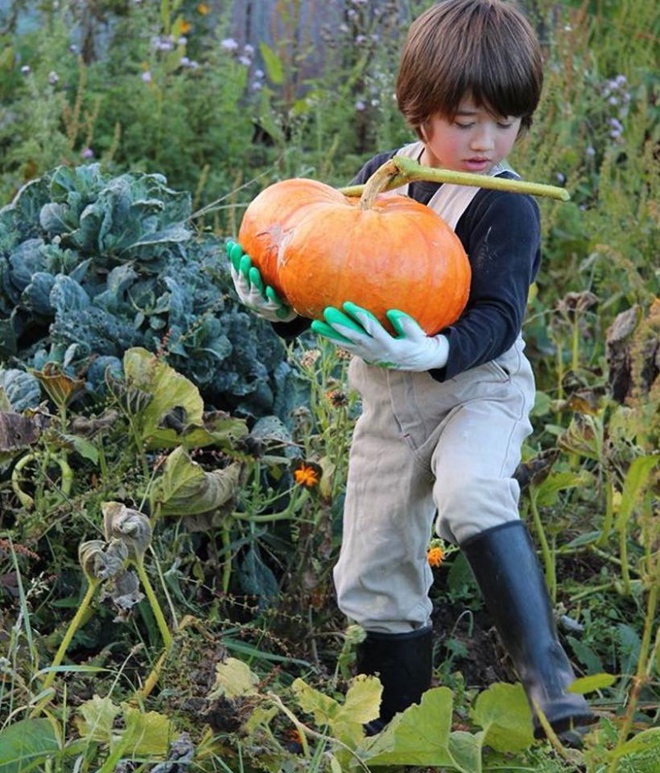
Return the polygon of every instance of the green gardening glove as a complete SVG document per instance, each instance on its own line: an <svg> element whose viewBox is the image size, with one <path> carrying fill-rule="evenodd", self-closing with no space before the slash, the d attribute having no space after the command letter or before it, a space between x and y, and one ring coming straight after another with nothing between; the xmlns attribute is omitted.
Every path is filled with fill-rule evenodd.
<svg viewBox="0 0 660 773"><path fill-rule="evenodd" d="M325 321L314 321L311 326L314 331L328 338L342 348L361 358L369 364L395 369L420 372L444 367L447 362L449 350L449 339L443 335L428 336L412 317L399 310L388 310L386 315L396 332L395 336L391 335L372 313L350 302L345 302L340 310L331 306L324 310Z"/></svg>
<svg viewBox="0 0 660 773"><path fill-rule="evenodd" d="M230 264L230 269L235 289L240 301L252 311L271 322L289 322L298 316L296 312L281 300L272 286L265 286L259 270L252 263L251 259L236 242L229 240L226 244L226 251Z"/></svg>

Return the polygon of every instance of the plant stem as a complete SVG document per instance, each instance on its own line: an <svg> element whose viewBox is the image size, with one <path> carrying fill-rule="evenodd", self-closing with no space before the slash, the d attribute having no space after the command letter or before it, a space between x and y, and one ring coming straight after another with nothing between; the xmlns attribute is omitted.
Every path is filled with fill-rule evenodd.
<svg viewBox="0 0 660 773"><path fill-rule="evenodd" d="M225 557L222 574L222 583L223 593L226 595L229 591L232 567L231 544L231 534L229 525L225 523L222 527L222 542L225 553Z"/></svg>
<svg viewBox="0 0 660 773"><path fill-rule="evenodd" d="M620 536L619 543L620 549L621 571L625 594L630 596L631 592L631 584L628 562L627 539L627 531L624 526L620 531Z"/></svg>
<svg viewBox="0 0 660 773"><path fill-rule="evenodd" d="M161 608L144 567L144 562L141 560L135 560L135 565L141 582L145 590L146 595L156 619L166 650L170 649L173 643L173 639Z"/></svg>
<svg viewBox="0 0 660 773"><path fill-rule="evenodd" d="M601 528L601 533L595 544L598 548L606 545L614 523L613 490L613 485L611 479L607 478L604 483L605 487L605 514L603 520L603 524Z"/></svg>
<svg viewBox="0 0 660 773"><path fill-rule="evenodd" d="M557 589L555 565L553 557L543 527L536 501L536 496L533 487L530 492L530 507L534 524L538 535L545 568L545 575L551 599L553 603L556 601L556 593Z"/></svg>
<svg viewBox="0 0 660 773"><path fill-rule="evenodd" d="M99 584L99 581L91 581L88 585L85 595L68 627L51 664L51 668L53 669L60 665L75 634L82 622ZM56 672L52 669L46 676L43 685L44 690L50 687L55 678Z"/></svg>
<svg viewBox="0 0 660 773"><path fill-rule="evenodd" d="M410 182L423 181L464 185L552 198L564 201L570 200L570 194L566 189L550 185L483 175L422 166L417 161L399 156L395 156L383 164L364 185L349 186L340 189L345 196L361 196L360 206L364 209L370 208L372 201L378 193L395 189Z"/></svg>

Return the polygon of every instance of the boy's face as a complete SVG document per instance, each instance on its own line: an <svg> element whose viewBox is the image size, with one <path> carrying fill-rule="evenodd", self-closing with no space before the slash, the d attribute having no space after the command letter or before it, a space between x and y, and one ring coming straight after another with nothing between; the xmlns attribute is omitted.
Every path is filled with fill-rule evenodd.
<svg viewBox="0 0 660 773"><path fill-rule="evenodd" d="M461 101L456 115L451 121L437 113L424 126L425 149L421 159L423 165L456 171L483 174L487 174L493 166L505 158L513 146L520 130L521 118L498 116L475 104L470 97Z"/></svg>

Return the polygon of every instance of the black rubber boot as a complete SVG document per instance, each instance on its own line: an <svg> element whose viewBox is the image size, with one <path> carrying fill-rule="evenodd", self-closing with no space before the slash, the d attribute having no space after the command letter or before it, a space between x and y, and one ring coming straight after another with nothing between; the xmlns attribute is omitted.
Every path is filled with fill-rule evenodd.
<svg viewBox="0 0 660 773"><path fill-rule="evenodd" d="M461 546L472 569L488 610L525 690L534 718L534 734L538 739L546 736L538 717L536 704L556 733L561 734L576 727L592 723L595 719L583 696L567 692L567 688L576 678L568 658L558 639L556 627L545 580L526 525L521 521L514 521L485 531L470 539Z"/></svg>
<svg viewBox="0 0 660 773"><path fill-rule="evenodd" d="M368 632L365 640L357 646L357 673L378 676L383 686L380 715L378 719L366 725L367 734L372 735L382 730L395 714L420 701L423 693L431 686L432 670L432 652L433 634L431 626L408 633L392 634Z"/></svg>

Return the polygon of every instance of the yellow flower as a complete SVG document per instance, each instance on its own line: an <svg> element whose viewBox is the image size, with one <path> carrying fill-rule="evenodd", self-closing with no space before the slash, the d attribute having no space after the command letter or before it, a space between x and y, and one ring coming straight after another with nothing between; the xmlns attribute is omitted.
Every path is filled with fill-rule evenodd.
<svg viewBox="0 0 660 773"><path fill-rule="evenodd" d="M312 488L318 485L322 472L320 466L314 463L308 462L301 462L293 472L295 483L306 488Z"/></svg>
<svg viewBox="0 0 660 773"><path fill-rule="evenodd" d="M182 35L185 35L189 33L192 28L192 24L189 22L185 20L181 20L180 26L180 30L179 30Z"/></svg>
<svg viewBox="0 0 660 773"><path fill-rule="evenodd" d="M207 4L203 3L201 3L197 5L197 12L202 15L206 15L210 12L210 8Z"/></svg>
<svg viewBox="0 0 660 773"><path fill-rule="evenodd" d="M438 567L441 565L444 558L444 551L442 547L437 546L433 547L430 547L427 552L427 561L431 567Z"/></svg>

